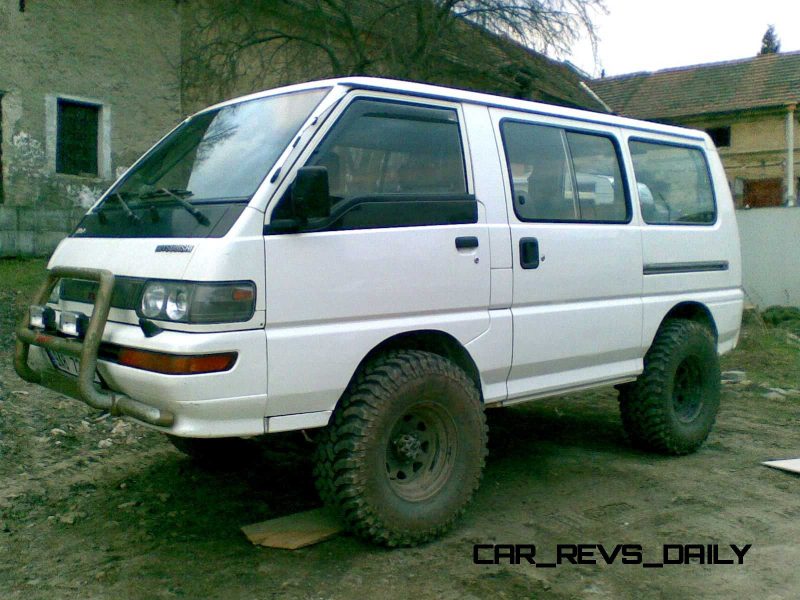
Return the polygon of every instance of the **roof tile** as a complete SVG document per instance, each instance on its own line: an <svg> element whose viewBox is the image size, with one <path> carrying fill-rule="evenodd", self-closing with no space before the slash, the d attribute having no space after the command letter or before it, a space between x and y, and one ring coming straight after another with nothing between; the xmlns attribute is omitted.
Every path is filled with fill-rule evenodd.
<svg viewBox="0 0 800 600"><path fill-rule="evenodd" d="M747 59L682 67L654 72L647 72L593 80L589 86L617 113L644 119L667 119L712 113L720 113L757 108L784 106L791 103L800 103L800 52L761 55Z"/></svg>

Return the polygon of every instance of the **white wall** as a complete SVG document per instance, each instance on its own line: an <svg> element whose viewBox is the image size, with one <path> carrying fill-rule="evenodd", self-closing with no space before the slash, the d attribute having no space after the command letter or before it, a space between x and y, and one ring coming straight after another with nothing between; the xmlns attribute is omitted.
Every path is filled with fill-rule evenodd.
<svg viewBox="0 0 800 600"><path fill-rule="evenodd" d="M747 300L762 309L774 305L788 305L800 307L800 207L791 208L763 208L748 210L740 210L736 212L741 239L743 266L743 282Z"/></svg>

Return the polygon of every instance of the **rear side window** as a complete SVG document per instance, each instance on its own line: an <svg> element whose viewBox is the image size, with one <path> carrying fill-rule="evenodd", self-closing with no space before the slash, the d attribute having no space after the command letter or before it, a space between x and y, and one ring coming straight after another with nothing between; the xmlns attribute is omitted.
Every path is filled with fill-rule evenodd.
<svg viewBox="0 0 800 600"><path fill-rule="evenodd" d="M716 209L712 185L705 156L700 149L669 144L631 140L629 144L644 222L651 224L690 224L701 225L714 223L716 219Z"/></svg>
<svg viewBox="0 0 800 600"><path fill-rule="evenodd" d="M573 132L566 132L576 183L580 219L586 221L609 222L628 222L628 213L624 189L617 153L613 141L607 137Z"/></svg>
<svg viewBox="0 0 800 600"><path fill-rule="evenodd" d="M621 174L617 149L612 139L602 135L565 130L560 128L513 121L503 121L501 128L511 180L515 212L522 221L534 221L622 223L629 220L629 204L626 198L624 181Z"/></svg>

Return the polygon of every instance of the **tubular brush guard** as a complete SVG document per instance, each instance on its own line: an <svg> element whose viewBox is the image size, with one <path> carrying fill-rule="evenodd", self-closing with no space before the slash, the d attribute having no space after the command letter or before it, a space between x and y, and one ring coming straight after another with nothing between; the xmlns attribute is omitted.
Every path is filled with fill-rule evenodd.
<svg viewBox="0 0 800 600"><path fill-rule="evenodd" d="M56 267L49 271L47 278L35 295L34 304L45 305L54 286L59 279L68 278L95 281L99 284L92 313L86 333L82 341L61 338L30 328L30 316L27 310L18 329L14 366L19 376L26 381L42 385L83 401L91 407L109 412L114 415L127 415L149 424L164 427L170 427L175 420L172 413L147 405L121 394L101 391L95 384L94 380L97 364L98 352L110 308L115 276L106 270L64 267ZM80 366L77 380L57 373L46 374L35 371L27 364L31 344L78 358Z"/></svg>

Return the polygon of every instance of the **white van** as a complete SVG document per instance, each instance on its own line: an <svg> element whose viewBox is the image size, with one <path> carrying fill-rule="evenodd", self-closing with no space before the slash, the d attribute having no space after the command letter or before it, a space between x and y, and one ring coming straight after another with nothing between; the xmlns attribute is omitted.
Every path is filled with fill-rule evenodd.
<svg viewBox="0 0 800 600"><path fill-rule="evenodd" d="M598 386L618 385L623 423L633 443L661 452L683 455L700 447L712 428L719 402L719 355L736 347L743 304L738 233L726 176L711 140L702 132L435 86L372 78L347 78L308 83L255 94L213 106L185 120L139 160L97 202L49 260L49 276L18 332L16 367L21 376L165 432L180 449L197 456L221 451L230 440L282 431L318 429L315 477L320 494L357 535L388 545L412 545L442 534L463 510L480 482L488 438L483 410Z"/></svg>

